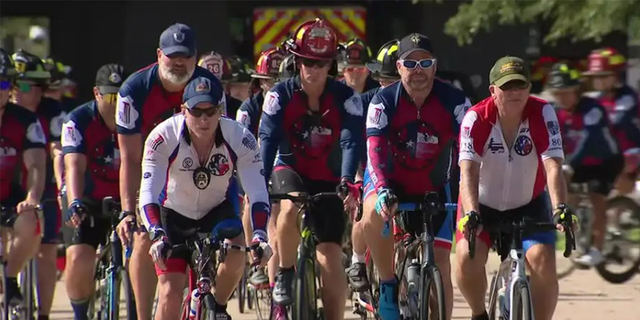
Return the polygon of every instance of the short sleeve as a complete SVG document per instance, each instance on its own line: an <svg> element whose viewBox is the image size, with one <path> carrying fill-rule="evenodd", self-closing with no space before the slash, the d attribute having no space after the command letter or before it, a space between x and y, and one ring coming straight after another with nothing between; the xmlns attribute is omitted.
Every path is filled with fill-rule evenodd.
<svg viewBox="0 0 640 320"><path fill-rule="evenodd" d="M561 132L556 112L550 104L545 104L542 110L544 123L546 127L546 130L539 130L539 134L545 135L539 139L544 144L545 141L547 145L537 146L535 147L540 149L540 154L543 161L550 158L555 158L564 159L564 152L562 146L562 141Z"/></svg>
<svg viewBox="0 0 640 320"><path fill-rule="evenodd" d="M367 109L366 122L366 128L367 136L373 136L382 135L389 123L388 109L382 98L380 98L380 94L378 92L372 99Z"/></svg>
<svg viewBox="0 0 640 320"><path fill-rule="evenodd" d="M482 160L484 145L490 132L489 132L484 128L483 124L476 111L471 110L464 115L461 126L460 137L459 163L464 160L469 160L480 163Z"/></svg>
<svg viewBox="0 0 640 320"><path fill-rule="evenodd" d="M34 115L30 120L27 126L26 135L23 146L23 150L39 148L44 148L46 143L46 138L44 134L44 131L42 126L38 120Z"/></svg>
<svg viewBox="0 0 640 320"><path fill-rule="evenodd" d="M123 85L120 89L117 100L116 109L116 120L117 132L120 134L136 134L141 132L141 123L140 114L143 101L138 101L134 96L132 88L127 85Z"/></svg>
<svg viewBox="0 0 640 320"><path fill-rule="evenodd" d="M85 146L83 134L79 129L77 121L75 118L72 118L63 125L61 143L62 141L62 146L63 154L74 153L84 153L85 149Z"/></svg>

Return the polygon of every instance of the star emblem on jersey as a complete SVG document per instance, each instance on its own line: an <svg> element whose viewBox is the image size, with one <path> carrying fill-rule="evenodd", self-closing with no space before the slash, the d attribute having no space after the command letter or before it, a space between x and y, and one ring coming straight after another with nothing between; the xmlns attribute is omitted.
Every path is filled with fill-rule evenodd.
<svg viewBox="0 0 640 320"><path fill-rule="evenodd" d="M104 159L105 163L107 164L111 164L113 160L108 154Z"/></svg>
<svg viewBox="0 0 640 320"><path fill-rule="evenodd" d="M440 140L433 128L427 124L420 121L413 121L400 129L393 137L391 143L393 147L393 153L399 163L408 168L417 169L423 168L435 161L440 150Z"/></svg>
<svg viewBox="0 0 640 320"><path fill-rule="evenodd" d="M514 145L514 149L517 154L521 156L525 156L531 153L531 152L533 148L533 144L531 140L528 136L523 135L518 137L515 144Z"/></svg>
<svg viewBox="0 0 640 320"><path fill-rule="evenodd" d="M176 42L181 43L184 41L185 35L185 34L181 32L177 32L173 34L173 37Z"/></svg>

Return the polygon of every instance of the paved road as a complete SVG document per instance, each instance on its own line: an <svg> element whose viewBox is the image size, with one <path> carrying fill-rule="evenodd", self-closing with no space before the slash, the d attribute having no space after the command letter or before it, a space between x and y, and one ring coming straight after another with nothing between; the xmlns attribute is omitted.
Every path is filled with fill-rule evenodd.
<svg viewBox="0 0 640 320"><path fill-rule="evenodd" d="M595 271L575 271L571 276L560 281L560 296L554 320L601 320L605 319L626 320L640 320L640 274L624 285L612 285L601 279ZM56 297L50 319L61 319L72 320L73 316L67 299L65 289L61 281L56 290ZM463 298L456 287L455 291L453 319L470 319L470 312ZM233 300L228 304L234 320L251 320L256 319L255 314L240 314L237 310L237 302ZM345 315L345 319L359 319L356 315L352 314L349 302L348 309ZM488 270L495 270L497 265L496 260L491 260Z"/></svg>

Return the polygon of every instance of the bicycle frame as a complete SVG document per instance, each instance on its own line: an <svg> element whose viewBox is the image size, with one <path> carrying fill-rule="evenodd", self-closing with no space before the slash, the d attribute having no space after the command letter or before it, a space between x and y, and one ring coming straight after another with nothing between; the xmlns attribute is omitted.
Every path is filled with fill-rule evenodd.
<svg viewBox="0 0 640 320"><path fill-rule="evenodd" d="M516 290L525 286L530 293L530 286L526 276L524 251L522 243L522 232L515 232L512 237L511 246L508 257L510 257L501 262L500 271L505 267L511 270L510 276L510 280L508 284L510 297L508 309L510 320L518 320L512 311L517 308L515 292L518 292ZM534 320L535 318L532 306L529 307L530 312L529 319Z"/></svg>

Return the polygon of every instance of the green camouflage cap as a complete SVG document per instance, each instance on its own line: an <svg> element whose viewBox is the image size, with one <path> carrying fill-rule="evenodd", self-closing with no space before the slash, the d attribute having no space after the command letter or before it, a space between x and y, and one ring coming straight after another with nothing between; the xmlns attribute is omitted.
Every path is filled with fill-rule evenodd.
<svg viewBox="0 0 640 320"><path fill-rule="evenodd" d="M530 75L529 70L523 60L517 57L510 56L506 56L497 60L493 67L491 69L489 76L489 80L490 84L495 85L499 87L512 80L518 80L530 83Z"/></svg>

